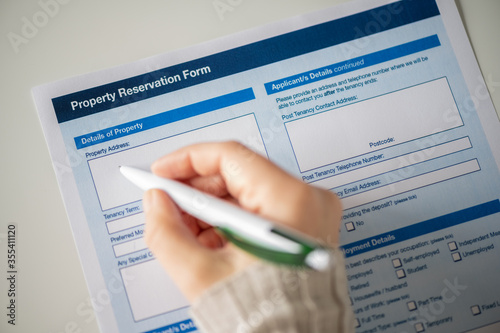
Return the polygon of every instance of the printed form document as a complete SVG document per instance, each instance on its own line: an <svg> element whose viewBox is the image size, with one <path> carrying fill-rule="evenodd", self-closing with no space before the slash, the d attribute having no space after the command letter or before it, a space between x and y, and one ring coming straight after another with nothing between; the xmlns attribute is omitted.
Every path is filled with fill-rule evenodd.
<svg viewBox="0 0 500 333"><path fill-rule="evenodd" d="M236 140L252 148L305 182L331 190L341 198L344 209L341 227L341 247L345 255L349 292L356 318L357 332L451 332L500 330L500 175L500 125L453 0L387 1L378 0L349 3L200 45L115 68L34 88L33 92L90 291L102 332L191 332L197 330L189 315L189 304L147 248L143 239L144 218L140 191L119 173L120 164L147 169L154 160L183 146L196 142Z"/></svg>

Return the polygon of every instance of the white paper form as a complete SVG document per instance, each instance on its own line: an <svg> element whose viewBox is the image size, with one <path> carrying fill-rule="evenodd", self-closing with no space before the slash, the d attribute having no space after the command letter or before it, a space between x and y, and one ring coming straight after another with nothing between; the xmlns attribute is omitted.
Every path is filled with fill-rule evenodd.
<svg viewBox="0 0 500 333"><path fill-rule="evenodd" d="M201 45L108 70L37 87L33 93L102 331L107 332L189 332L197 330L188 313L188 303L148 250L143 239L142 193L120 175L118 165L129 165L147 169L155 159L187 144L205 141L238 140L307 182L336 192L344 205L340 244L345 254L349 286L358 332L455 332L481 328L494 330L500 323L499 257L500 241L500 125L490 100L484 96L484 82L476 83L480 73L452 0L390 1L376 0L349 3Z"/></svg>

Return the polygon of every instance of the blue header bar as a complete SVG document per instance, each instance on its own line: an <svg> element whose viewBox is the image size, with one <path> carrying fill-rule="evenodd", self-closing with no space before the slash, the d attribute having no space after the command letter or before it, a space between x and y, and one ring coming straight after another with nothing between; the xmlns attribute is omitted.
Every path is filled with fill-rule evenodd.
<svg viewBox="0 0 500 333"><path fill-rule="evenodd" d="M441 45L437 34L424 38L403 44L352 59L298 74L264 84L267 94L269 95L318 81L347 73L353 71L409 55Z"/></svg>
<svg viewBox="0 0 500 333"><path fill-rule="evenodd" d="M165 326L152 330L145 332L146 333L168 333L181 332L185 333L190 332L197 330L196 326L195 326L193 321L190 319L181 322L177 322L177 323Z"/></svg>
<svg viewBox="0 0 500 333"><path fill-rule="evenodd" d="M397 243L401 242L427 234L451 227L457 225L468 222L500 212L500 201L498 199L441 216L405 227L364 239L353 243L347 244L341 247L344 252L346 258L374 250Z"/></svg>
<svg viewBox="0 0 500 333"><path fill-rule="evenodd" d="M144 131L167 124L213 111L238 104L255 99L255 95L251 87L243 90L238 91L178 108L133 121L118 125L80 136L74 138L77 149L88 147L94 145Z"/></svg>
<svg viewBox="0 0 500 333"><path fill-rule="evenodd" d="M133 77L54 98L52 100L58 122L61 123L146 99L248 70L280 61L398 27L439 15L439 11L435 0L402 0L367 11L260 41L198 59Z"/></svg>

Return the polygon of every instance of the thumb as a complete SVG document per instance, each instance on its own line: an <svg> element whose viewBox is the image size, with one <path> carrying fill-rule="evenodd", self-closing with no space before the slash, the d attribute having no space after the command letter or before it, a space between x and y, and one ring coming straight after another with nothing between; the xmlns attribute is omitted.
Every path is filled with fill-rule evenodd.
<svg viewBox="0 0 500 333"><path fill-rule="evenodd" d="M228 267L224 263L220 255L202 245L184 222L181 213L176 205L165 192L156 189L146 191L143 200L143 204L146 217L145 236L145 242L164 268L188 299L191 301L205 289L222 275L226 275Z"/></svg>
<svg viewBox="0 0 500 333"><path fill-rule="evenodd" d="M182 255L187 255L191 256L201 249L194 236L183 222L181 214L179 210L175 204L166 193L160 190L155 189L144 192L143 205L146 217L145 234L145 241L149 248L163 265L168 266L175 265L185 261Z"/></svg>

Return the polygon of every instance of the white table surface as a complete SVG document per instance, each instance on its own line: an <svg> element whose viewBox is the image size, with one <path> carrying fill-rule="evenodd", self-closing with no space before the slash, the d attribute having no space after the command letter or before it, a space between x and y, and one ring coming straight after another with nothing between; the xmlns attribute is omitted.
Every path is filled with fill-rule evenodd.
<svg viewBox="0 0 500 333"><path fill-rule="evenodd" d="M65 0L48 22L15 50L7 38L10 32L20 34L24 20L30 20L42 9L38 0L1 0L0 5L0 148L1 161L0 202L0 299L0 332L98 332L96 320L89 314L90 300L46 144L30 92L33 86L134 61L146 57L181 48L281 19L324 8L345 1L339 0L250 0L216 0L231 4L233 10L225 13L221 19L214 7L215 0L174 1L170 0L130 1ZM498 36L500 29L500 0L459 0L458 5L477 58L497 111L500 110L500 44ZM17 223L18 274L16 327L7 324L5 310L7 297L5 237L7 225ZM43 4L53 0L42 0Z"/></svg>

